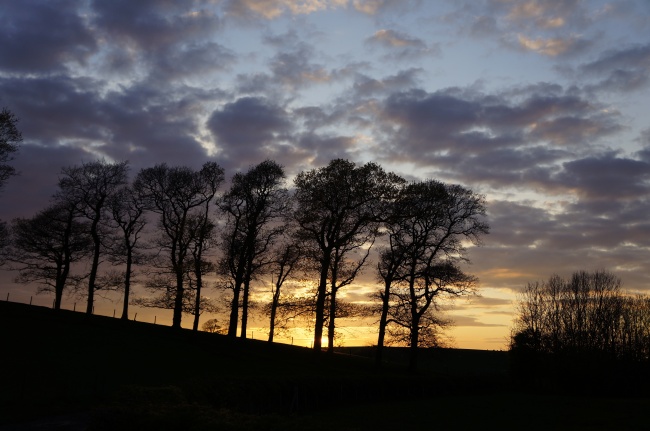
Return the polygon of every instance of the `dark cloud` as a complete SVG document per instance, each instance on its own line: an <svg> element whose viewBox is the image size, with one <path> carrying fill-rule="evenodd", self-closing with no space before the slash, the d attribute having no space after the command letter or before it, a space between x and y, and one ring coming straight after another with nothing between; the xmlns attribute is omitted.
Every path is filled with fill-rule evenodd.
<svg viewBox="0 0 650 431"><path fill-rule="evenodd" d="M270 148L287 138L292 129L292 125L289 115L283 107L274 104L267 99L255 97L245 97L227 104L222 108L213 112L208 121L207 125L214 136L218 147L222 151L221 156L230 160L262 160L269 155Z"/></svg>
<svg viewBox="0 0 650 431"><path fill-rule="evenodd" d="M219 27L219 17L206 7L211 3L207 0L191 0L180 2L170 2L166 0L143 0L139 1L121 0L109 1L93 0L92 5L94 12L94 23L101 31L123 43L132 44L143 50L154 51L167 46L176 45L186 40L194 40L209 34Z"/></svg>
<svg viewBox="0 0 650 431"><path fill-rule="evenodd" d="M437 167L458 180L471 184L481 182L500 186L510 184L520 187L544 187L552 191L558 187L552 176L563 159L571 158L605 137L610 136L622 130L618 112L606 112L601 104L553 86L537 85L528 88L496 94L486 94L470 90L446 89L431 93L421 90L413 90L395 93L386 98L379 116L381 123L385 125L385 158Z"/></svg>
<svg viewBox="0 0 650 431"><path fill-rule="evenodd" d="M634 91L647 86L650 81L650 44L645 45L638 45L606 51L596 60L582 65L578 70L582 73L602 78L599 82L591 87L594 89L612 91Z"/></svg>
<svg viewBox="0 0 650 431"><path fill-rule="evenodd" d="M0 197L2 204L2 218L7 221L17 217L30 217L46 206L57 189L59 176L62 168L73 165L96 160L96 156L87 152L80 148L69 146L47 146L23 144L13 164L20 174L9 180L8 185Z"/></svg>
<svg viewBox="0 0 650 431"><path fill-rule="evenodd" d="M413 88L417 85L419 81L418 77L423 73L423 69L419 68L411 68L399 71L397 74L387 76L383 78L376 78L360 73L354 78L353 89L356 97L362 98L388 94Z"/></svg>
<svg viewBox="0 0 650 431"><path fill-rule="evenodd" d="M21 78L0 79L0 91L21 121L20 125L25 141L53 148L65 146L81 148L97 157L104 156L119 160L131 160L141 163L171 160L196 164L196 159L205 157L206 151L194 137L198 126L194 115L202 95L188 91L183 97L176 98L173 93L145 86L135 86L116 91L104 92L104 83L87 79L73 79L63 76L44 78Z"/></svg>
<svg viewBox="0 0 650 431"><path fill-rule="evenodd" d="M453 315L455 316L449 316L452 321L454 326L461 327L503 327L508 325L502 324L496 324L486 323L479 320L479 318L470 316L459 316Z"/></svg>
<svg viewBox="0 0 650 431"><path fill-rule="evenodd" d="M323 65L315 64L309 60L313 57L311 48L305 44L301 44L298 48L291 52L279 52L271 61L270 66L273 82L282 84L285 88L293 89L301 87L308 84L329 82L330 78L329 73Z"/></svg>
<svg viewBox="0 0 650 431"><path fill-rule="evenodd" d="M613 152L599 156L593 156L564 163L563 170L556 178L564 186L575 190L578 195L590 200L606 200L632 198L636 198L650 195L650 163L626 158L618 158Z"/></svg>
<svg viewBox="0 0 650 431"><path fill-rule="evenodd" d="M0 70L11 72L46 73L65 70L66 66L71 63L83 64L98 48L97 40L83 16L82 7L85 2L78 0L54 0L50 1L28 0L3 2L0 13Z"/></svg>
<svg viewBox="0 0 650 431"><path fill-rule="evenodd" d="M138 1L119 0L110 2L100 1L93 1L94 17L93 22L98 31L108 42L103 55L104 63L109 71L120 73L145 73L150 74L149 78L163 82L184 77L190 77L224 69L234 62L235 56L231 51L217 43L206 40L221 27L220 19L207 0L189 0L182 2L169 2L165 0L148 0Z"/></svg>
<svg viewBox="0 0 650 431"><path fill-rule="evenodd" d="M347 136L324 136L313 133L305 133L299 137L298 143L299 147L314 155L312 162L314 166L323 166L329 163L330 160L338 158L356 160L358 148L355 139Z"/></svg>
<svg viewBox="0 0 650 431"><path fill-rule="evenodd" d="M237 79L237 90L241 93L252 95L259 94L264 94L272 98L278 98L289 99L295 97L295 93L308 86L316 84L329 83L332 79L331 73L326 66L312 61L316 56L316 52L313 46L304 41L294 30L280 35L265 35L264 42L276 51L267 61L269 73L258 72L247 74L238 74Z"/></svg>

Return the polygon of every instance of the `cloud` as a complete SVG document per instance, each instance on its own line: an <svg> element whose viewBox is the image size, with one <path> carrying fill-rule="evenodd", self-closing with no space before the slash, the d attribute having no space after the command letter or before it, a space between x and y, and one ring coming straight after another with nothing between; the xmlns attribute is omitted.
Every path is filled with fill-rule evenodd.
<svg viewBox="0 0 650 431"><path fill-rule="evenodd" d="M412 37L404 33L386 29L379 30L370 37L366 39L366 44L370 46L377 46L390 52L386 57L400 60L409 59L417 59L423 56L440 53L440 49L438 45L433 45L430 47L421 39Z"/></svg>
<svg viewBox="0 0 650 431"><path fill-rule="evenodd" d="M285 14L300 15L305 15L333 8L343 7L348 4L348 0L228 0L225 5L225 10L229 15L241 18L263 18L269 20L278 18Z"/></svg>
<svg viewBox="0 0 650 431"><path fill-rule="evenodd" d="M566 187L575 189L578 195L590 200L604 200L608 201L629 198L641 198L650 194L650 164L646 162L627 158L618 158L615 153L611 152L597 156L592 156L570 161L563 164L563 171L557 175L556 179Z"/></svg>
<svg viewBox="0 0 650 431"><path fill-rule="evenodd" d="M103 157L118 160L130 160L138 167L151 163L174 160L178 163L188 163L192 166L196 165L198 160L207 156L207 150L196 140L197 128L195 115L204 98L213 96L185 90L185 94L180 96L169 90L137 85L116 91L106 91L104 82L88 79L74 79L64 76L51 76L46 78L10 78L0 79L0 92L21 121L20 127L26 142L49 148L77 148L96 158Z"/></svg>
<svg viewBox="0 0 650 431"><path fill-rule="evenodd" d="M411 68L404 70L400 70L398 73L381 78L376 78L360 73L355 77L353 85L353 90L356 97L363 98L384 95L416 87L419 81L419 76L423 73L423 69L419 68Z"/></svg>
<svg viewBox="0 0 650 431"><path fill-rule="evenodd" d="M216 30L220 24L219 18L211 9L209 0L190 0L179 2L171 2L164 0L143 0L135 2L128 0L118 0L107 2L99 0L93 0L92 5L94 13L93 24L97 26L100 31L112 38L147 51L157 50L161 48L176 44L183 40L197 39L205 36Z"/></svg>
<svg viewBox="0 0 650 431"><path fill-rule="evenodd" d="M589 148L605 137L614 135L622 130L620 114L580 95L551 86L540 84L501 93L487 94L469 89L464 90L449 88L430 93L415 89L393 93L378 107L377 120L382 126L383 155L385 159L439 168L448 176L469 184L479 183L504 186L544 188L548 191L557 191L557 184L552 178L554 173L560 169L560 163Z"/></svg>
<svg viewBox="0 0 650 431"><path fill-rule="evenodd" d="M283 107L274 104L265 98L255 97L243 97L225 105L220 109L214 111L208 120L207 125L213 135L221 157L230 160L240 160L244 163L253 160L262 160L268 157L272 147L287 138L292 129L292 125L289 115Z"/></svg>
<svg viewBox="0 0 650 431"><path fill-rule="evenodd" d="M635 45L603 52L597 60L584 64L579 67L579 72L593 76L601 77L601 80L591 88L601 90L630 92L647 86L650 81L650 44L644 45Z"/></svg>
<svg viewBox="0 0 650 431"><path fill-rule="evenodd" d="M97 51L98 43L86 19L81 13L82 0L55 0L49 1L26 0L6 2L0 11L0 70L15 72L42 73L61 72L71 64L85 64L89 57Z"/></svg>
<svg viewBox="0 0 650 431"><path fill-rule="evenodd" d="M591 44L587 41L574 36L571 36L563 38L558 37L545 39L542 38L532 39L520 34L518 37L519 46L525 50L552 57L555 57L565 55L574 55L579 52L583 51Z"/></svg>
<svg viewBox="0 0 650 431"><path fill-rule="evenodd" d="M452 315L454 316L449 316L452 321L454 326L461 327L504 327L508 325L502 324L494 324L481 322L478 317L468 316L462 316Z"/></svg>
<svg viewBox="0 0 650 431"><path fill-rule="evenodd" d="M555 29L563 27L569 22L571 18L575 19L577 15L584 13L580 6L580 0L565 0L561 1L555 0L516 0L511 2L511 6L506 18L511 21L531 23L536 27L542 29Z"/></svg>
<svg viewBox="0 0 650 431"><path fill-rule="evenodd" d="M390 48L406 48L425 49L426 45L423 41L417 38L412 38L405 34L391 30L382 29L377 31L372 37L368 38L368 42L373 43Z"/></svg>
<svg viewBox="0 0 650 431"><path fill-rule="evenodd" d="M419 3L419 0L352 0L352 6L358 11L368 15L377 15L388 10L405 10Z"/></svg>

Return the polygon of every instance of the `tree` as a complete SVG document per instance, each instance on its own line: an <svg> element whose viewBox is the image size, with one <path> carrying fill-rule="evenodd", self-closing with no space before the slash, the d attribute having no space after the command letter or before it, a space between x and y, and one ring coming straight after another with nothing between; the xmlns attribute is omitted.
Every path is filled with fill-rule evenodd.
<svg viewBox="0 0 650 431"><path fill-rule="evenodd" d="M118 226L119 232L111 245L111 259L116 263L125 265L124 275L122 284L124 292L123 308L121 318L123 320L128 320L128 310L133 270L132 268L133 264L138 262L140 256L136 251L141 234L147 222L144 216L144 203L135 193L131 187L123 187L109 197L108 204L113 220Z"/></svg>
<svg viewBox="0 0 650 431"><path fill-rule="evenodd" d="M647 352L650 347L650 318L641 316L637 311L647 309L644 305L646 298L626 295L621 288L621 280L611 272L601 270L592 272L580 271L573 273L569 280L553 274L546 282L529 283L521 295L517 307L517 314L511 340L511 349L516 350L563 356L582 356L616 358L631 357L650 357L646 355L637 355L637 350Z"/></svg>
<svg viewBox="0 0 650 431"><path fill-rule="evenodd" d="M293 215L298 226L298 237L309 247L314 249L313 259L318 273L318 289L316 298L314 340L313 347L315 351L320 352L326 311L326 301L328 294L328 282L332 282L331 273L335 259L343 260L347 248L354 244L359 244L372 238L378 231L386 202L396 190L396 185L403 181L394 174L387 173L378 165L372 162L359 166L352 162L341 159L331 160L328 166L299 173L294 182L296 189L294 198L297 205ZM337 249L339 256L335 257Z"/></svg>
<svg viewBox="0 0 650 431"><path fill-rule="evenodd" d="M57 195L58 199L64 200L75 207L76 213L88 220L89 233L93 242L93 250L87 290L88 299L86 313L92 315L94 304L94 295L97 288L96 283L102 250L102 242L105 236L107 213L106 209L108 200L118 189L126 183L128 167L128 162L111 163L102 160L93 162L84 163L80 166L67 167L62 170L63 175L59 181L59 191Z"/></svg>
<svg viewBox="0 0 650 431"><path fill-rule="evenodd" d="M16 174L15 168L8 164L13 158L14 153L18 152L18 145L22 140L22 136L16 125L18 120L13 113L4 107L0 113L0 192L6 181L12 176ZM6 222L0 220L0 266L4 264L6 259L4 258L9 245L9 230Z"/></svg>
<svg viewBox="0 0 650 431"><path fill-rule="evenodd" d="M75 208L66 202L58 202L43 210L30 219L17 218L12 222L12 248L9 260L16 265L13 269L20 271L17 280L22 283L37 282L40 286L37 293L54 291L55 295L54 307L58 310L61 306L62 294L70 278L72 264L84 258L90 253L92 241L88 234L88 227L86 223L79 222L75 218Z"/></svg>
<svg viewBox="0 0 650 431"><path fill-rule="evenodd" d="M213 318L206 321L202 326L202 330L206 332L212 333L216 333L220 334L223 333L223 329L219 324L217 319Z"/></svg>
<svg viewBox="0 0 650 431"><path fill-rule="evenodd" d="M162 233L157 242L159 249L167 253L168 263L166 270L175 278L172 327L180 328L184 307L186 275L191 244L195 241L195 236L188 234L188 221L192 213L198 212L202 213L204 206L213 200L223 180L223 169L214 162L206 162L199 171L194 171L187 167L169 167L165 163L141 170L134 183L134 189L144 200L147 209L159 215L158 223ZM167 304L170 292L166 290L163 304Z"/></svg>
<svg viewBox="0 0 650 431"><path fill-rule="evenodd" d="M268 342L273 342L275 332L278 313L281 303L280 301L282 292L282 287L289 277L298 269L303 258L300 248L297 243L290 241L281 245L275 252L276 258L272 260L270 270L272 281L272 287L271 289L272 299L268 307L270 321Z"/></svg>
<svg viewBox="0 0 650 431"><path fill-rule="evenodd" d="M239 318L239 309L242 308L241 327L241 337L245 338L246 334L251 283L259 271L271 262L269 254L276 239L283 231L282 220L286 215L289 205L288 191L283 186L285 178L284 169L274 161L267 160L251 168L248 172L235 174L230 189L219 203L219 207L226 216L226 223L222 240L223 257L218 266L220 275L225 281L224 285L233 290L228 331L228 336L235 337Z"/></svg>
<svg viewBox="0 0 650 431"><path fill-rule="evenodd" d="M216 226L211 220L209 216L209 207L210 201L206 201L203 212L191 215L188 219L188 236L194 240L190 244L190 249L192 257L191 262L191 266L193 270L193 276L196 301L195 299L193 330L198 331L199 322L201 311L201 295L203 288L203 275L209 273L214 272L216 268L214 264L204 259L204 252L211 246L214 239Z"/></svg>
<svg viewBox="0 0 650 431"><path fill-rule="evenodd" d="M554 274L546 281L529 283L519 297L510 345L514 375L527 383L572 390L601 391L640 389L645 392L650 375L646 372L650 356L650 298L644 295L631 295L623 292L621 279L609 271L599 270L594 272L576 271L567 279Z"/></svg>
<svg viewBox="0 0 650 431"><path fill-rule="evenodd" d="M15 168L9 165L8 162L12 161L14 154L19 150L18 146L22 140L22 136L16 125L19 119L10 111L4 107L0 112L0 191L7 180L12 176L16 174Z"/></svg>
<svg viewBox="0 0 650 431"><path fill-rule="evenodd" d="M422 182L409 184L402 188L393 205L396 209L386 223L390 246L382 252L378 268L379 276L384 282L382 315L386 312L387 319L381 324L378 342L383 344L383 329L389 329L387 325L392 325L392 334L399 341L406 342L410 348L409 369L413 371L417 368L417 358L418 346L424 342L429 345L436 343L437 328L446 324L433 313L441 296L454 297L473 293L477 280L460 269L459 264L467 261L464 241L479 245L481 236L490 232L484 218L486 214L484 198L459 185L448 185L437 181L430 180ZM429 336L426 340L421 339L423 335Z"/></svg>
<svg viewBox="0 0 650 431"><path fill-rule="evenodd" d="M338 310L341 308L337 301L337 294L340 289L351 284L360 272L365 264L378 233L376 230L368 230L365 235L359 235L359 237L345 244L340 245L334 248L333 255L330 267L329 312L327 315L328 333L328 353L332 354L334 350L334 343L336 331L336 327L335 322L338 315ZM350 255L363 248L364 246L366 251L362 251L361 256L358 261L349 260Z"/></svg>

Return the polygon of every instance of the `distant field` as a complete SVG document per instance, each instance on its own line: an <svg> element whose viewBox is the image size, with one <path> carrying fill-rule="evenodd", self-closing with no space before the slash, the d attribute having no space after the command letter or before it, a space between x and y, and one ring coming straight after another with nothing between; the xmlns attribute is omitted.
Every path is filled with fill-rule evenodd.
<svg viewBox="0 0 650 431"><path fill-rule="evenodd" d="M305 348L247 340L232 340L222 336L109 318L12 303L0 302L1 371L4 375L0 388L0 429L61 429L61 422L80 423L84 429L153 429L157 430L250 429L378 430L387 429L467 429L492 424L504 429L632 429L648 421L645 416L650 404L647 399L614 399L542 396L512 390L508 378L508 353L502 352L444 349L425 349L420 358L421 371L416 375L405 373L406 353L404 349L389 349L385 356L387 363L380 371L375 368L370 347L342 348L332 357L317 356ZM31 428L8 427L12 424L30 424Z"/></svg>

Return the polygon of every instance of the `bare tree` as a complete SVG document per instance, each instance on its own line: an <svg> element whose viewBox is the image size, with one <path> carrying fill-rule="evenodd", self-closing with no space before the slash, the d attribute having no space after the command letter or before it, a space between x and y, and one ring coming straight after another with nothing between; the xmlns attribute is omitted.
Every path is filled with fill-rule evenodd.
<svg viewBox="0 0 650 431"><path fill-rule="evenodd" d="M14 154L18 151L20 142L22 141L22 136L16 125L19 119L7 108L3 108L0 112L0 189L1 191L6 181L12 176L16 174L15 168L8 164L13 158Z"/></svg>
<svg viewBox="0 0 650 431"><path fill-rule="evenodd" d="M215 162L206 162L200 171L194 171L187 167L172 167L162 164L141 170L134 183L134 188L145 201L147 209L159 215L158 223L161 233L157 243L159 249L167 254L168 263L167 268L170 274L175 278L172 327L180 328L185 299L189 296L185 291L187 268L192 245L196 238L188 233L188 221L192 213L203 213L204 206L214 199L218 189L223 181L223 169ZM167 304L170 292L166 290L161 304Z"/></svg>
<svg viewBox="0 0 650 431"><path fill-rule="evenodd" d="M245 338L246 334L251 283L261 269L272 261L270 252L275 241L283 232L282 220L286 216L289 200L287 191L284 187L285 174L283 168L274 161L267 160L251 168L248 172L235 174L230 189L218 204L222 212L226 217L226 224L223 234L222 244L223 258L219 261L218 271L224 281L223 285L233 290L228 331L228 335L232 337L236 336L240 308L242 309L241 326L241 337Z"/></svg>
<svg viewBox="0 0 650 431"><path fill-rule="evenodd" d="M340 261L344 259L344 250L355 244L367 241L377 233L387 199L395 192L396 186L404 180L393 174L387 173L378 165L370 162L360 167L347 160L337 159L330 162L328 166L299 173L294 182L296 188L294 217L299 227L298 234L300 239L315 250L313 257L319 279L315 311L314 350L320 352L322 345L321 341L326 312L326 300L328 296L328 285L331 281L332 271L336 250Z"/></svg>
<svg viewBox="0 0 650 431"><path fill-rule="evenodd" d="M269 336L268 341L273 342L275 332L278 313L281 303L280 302L284 284L293 273L300 268L300 264L303 258L301 250L298 244L290 240L283 244L275 250L275 257L270 265L269 270L272 280L272 286L271 290L272 298L268 308L270 321L269 326Z"/></svg>
<svg viewBox="0 0 650 431"><path fill-rule="evenodd" d="M22 136L16 125L18 121L17 117L5 107L0 112L0 192L6 181L12 176L16 174L15 168L8 164L12 160L14 155L18 150L18 145L22 140ZM0 266L5 263L5 258L9 243L9 229L6 222L0 220Z"/></svg>
<svg viewBox="0 0 650 431"><path fill-rule="evenodd" d="M389 247L382 252L378 271L385 284L383 293L387 316L384 325L393 325L392 332L405 342L404 334L408 334L408 344L410 348L409 368L414 371L417 367L417 354L423 333L434 337L438 332L434 329L446 323L432 313L440 297L454 297L474 293L476 278L466 274L459 268L459 263L467 261L464 240L478 245L482 235L487 234L489 229L485 221L485 206L483 197L474 193L470 190L457 185L448 185L435 181L429 181L410 184L402 188L394 204L400 213L393 212L386 225L389 237ZM380 330L379 342L383 342L383 334ZM428 340L428 344L436 342L435 338Z"/></svg>
<svg viewBox="0 0 650 431"><path fill-rule="evenodd" d="M19 271L18 282L25 283L39 283L37 293L46 292L54 292L55 296L54 307L60 309L63 292L71 278L71 268L74 263L88 256L91 251L92 240L88 234L88 227L86 223L79 222L75 218L75 208L66 202L58 202L41 211L32 218L28 219L19 218L14 220L12 224L12 247L9 259L15 269Z"/></svg>
<svg viewBox="0 0 650 431"><path fill-rule="evenodd" d="M63 176L59 180L59 190L57 198L65 201L74 206L77 213L89 221L89 233L93 242L93 249L90 272L88 277L87 302L86 314L92 314L94 305L94 295L97 288L96 283L102 250L102 242L106 233L106 212L107 202L111 195L116 192L118 188L126 184L128 166L128 162L114 163L108 163L102 160L62 169Z"/></svg>
<svg viewBox="0 0 650 431"><path fill-rule="evenodd" d="M217 318L206 320L202 326L202 330L206 332L222 334L224 331L224 327L223 329L221 325L219 325Z"/></svg>
<svg viewBox="0 0 650 431"><path fill-rule="evenodd" d="M215 241L216 226L209 216L209 207L210 201L206 201L203 212L192 215L188 220L188 234L193 240L190 245L190 249L192 257L191 262L191 266L193 270L193 284L195 292L195 302L193 330L198 331L199 322L201 311L201 296L204 286L203 275L214 272L217 266L204 258L204 254Z"/></svg>
<svg viewBox="0 0 650 431"><path fill-rule="evenodd" d="M141 253L136 253L141 234L147 222L144 213L145 209L144 203L135 193L131 187L123 187L115 192L109 199L108 204L113 220L118 226L119 232L111 245L110 257L113 262L119 264L124 264L125 268L122 283L124 295L121 319L128 320L128 312L133 272L133 264L139 262Z"/></svg>

